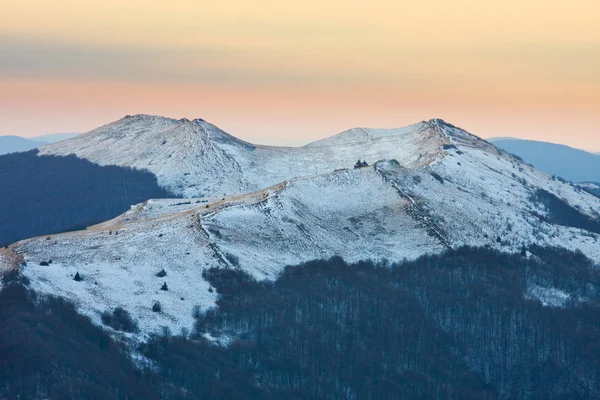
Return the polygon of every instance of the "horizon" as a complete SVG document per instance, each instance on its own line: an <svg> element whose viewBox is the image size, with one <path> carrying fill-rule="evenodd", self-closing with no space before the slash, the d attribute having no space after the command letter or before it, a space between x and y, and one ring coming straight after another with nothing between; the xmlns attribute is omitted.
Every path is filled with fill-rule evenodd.
<svg viewBox="0 0 600 400"><path fill-rule="evenodd" d="M256 145L267 145L285 147L298 147L343 133L352 129L398 129L423 122L438 119L455 126L462 128L451 121L447 121L441 118L428 118L430 119L414 122L404 126L386 127L377 127L357 126L345 129L310 141L284 144L279 143L257 142L249 142ZM119 121L127 116L134 115L167 118L167 119L176 120L186 119L192 121L198 118L190 118L184 117L180 118L176 118L163 115L151 114L129 114L112 121L107 122L92 129L84 132L51 132L27 137L18 135L0 135L0 137L18 137L32 140L39 139L50 136L61 135L82 135L90 132L105 125ZM561 143L515 137L503 136L483 137L473 132L466 131L469 133L478 136L483 139L489 141L517 140L522 141L531 141L569 147L573 149L584 151L596 155L600 155L599 151L575 147L567 143ZM245 140L243 137L224 130L227 133L239 139ZM205 121L219 128L219 125L211 121Z"/></svg>
<svg viewBox="0 0 600 400"><path fill-rule="evenodd" d="M251 142L290 145L308 143L357 126L394 128L439 116L482 138L504 136L562 144L591 151L600 151L596 114L600 104L600 28L595 20L600 4L591 0L578 0L567 5L510 0L493 4L464 0L448 4L432 0L401 3L379 0L366 4L336 0L325 3L310 0L299 6L264 0L250 4L233 0L201 5L189 0L177 0L168 4L153 0L122 3L115 0L80 2L70 0L48 3L40 0L7 1L0 20L0 134L32 137L54 132L86 132L124 115L141 113L206 119L235 136Z"/></svg>
<svg viewBox="0 0 600 400"><path fill-rule="evenodd" d="M3 0L0 16L0 332L0 400L33 398L143 400L274 399L418 399L547 400L600 398L600 186L600 2L596 0L551 1L543 0L304 0L208 1L186 0Z"/></svg>

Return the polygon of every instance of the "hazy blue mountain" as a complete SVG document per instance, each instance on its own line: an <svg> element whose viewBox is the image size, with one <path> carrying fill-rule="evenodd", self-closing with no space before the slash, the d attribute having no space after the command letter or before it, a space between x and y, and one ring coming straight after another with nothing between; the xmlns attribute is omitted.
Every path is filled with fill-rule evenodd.
<svg viewBox="0 0 600 400"><path fill-rule="evenodd" d="M0 136L0 155L11 153L18 152L28 151L48 143L41 141L24 138L17 136Z"/></svg>
<svg viewBox="0 0 600 400"><path fill-rule="evenodd" d="M521 140L521 139L513 137L508 137L495 137L487 138L486 140L491 143L494 143L498 141L505 140Z"/></svg>
<svg viewBox="0 0 600 400"><path fill-rule="evenodd" d="M78 135L78 133L58 133L54 134L49 134L28 138L12 135L4 136L0 136L0 155L18 152L28 151L47 144L54 143L72 138Z"/></svg>
<svg viewBox="0 0 600 400"><path fill-rule="evenodd" d="M34 140L43 142L48 143L54 143L72 138L79 135L79 133L56 133L54 134L48 134L35 137L31 138Z"/></svg>
<svg viewBox="0 0 600 400"><path fill-rule="evenodd" d="M500 139L498 140L490 139L496 146L506 151L521 157L524 161L533 165L538 169L552 175L556 175L568 180L576 182L600 182L600 157L595 154L563 145L536 141L516 139Z"/></svg>

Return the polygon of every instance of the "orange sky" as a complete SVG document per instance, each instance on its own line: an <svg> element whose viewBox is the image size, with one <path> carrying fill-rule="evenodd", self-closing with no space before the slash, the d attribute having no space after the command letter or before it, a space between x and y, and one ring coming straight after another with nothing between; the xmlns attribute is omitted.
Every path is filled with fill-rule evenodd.
<svg viewBox="0 0 600 400"><path fill-rule="evenodd" d="M127 114L146 113L177 117L204 118L242 139L263 143L301 144L356 126L383 127L401 126L438 116L481 136L513 136L568 144L600 152L600 131L596 126L600 108L600 6L596 0L555 1L551 0L456 1L412 0L402 2L385 0L277 1L157 1L3 0L0 15L0 133L33 136L45 133L86 131Z"/></svg>

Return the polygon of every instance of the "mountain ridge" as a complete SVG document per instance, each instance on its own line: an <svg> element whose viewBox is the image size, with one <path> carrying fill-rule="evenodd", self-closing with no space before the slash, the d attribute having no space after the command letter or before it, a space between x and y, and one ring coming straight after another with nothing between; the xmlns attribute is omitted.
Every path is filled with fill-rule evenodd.
<svg viewBox="0 0 600 400"><path fill-rule="evenodd" d="M517 155L527 162L534 165L537 168L551 175L555 175L574 182L600 182L600 159L597 154L592 153L565 145L546 142L518 139L520 140L497 140L492 143L503 150Z"/></svg>
<svg viewBox="0 0 600 400"><path fill-rule="evenodd" d="M399 131L397 136L384 136L342 146L315 146L316 150L299 150L302 157L292 156L288 148L266 149L272 157L266 165L281 170L263 181L264 187L240 193L235 191L217 196L182 199L150 200L135 206L120 216L82 231L25 240L10 246L4 253L4 268L16 268L30 280L33 288L42 293L59 294L78 302L83 313L100 325L100 312L125 304L139 322L142 337L166 325L175 331L191 327L193 308L207 309L215 305L216 296L202 274L209 268L238 268L258 279L275 279L285 266L342 255L351 263L370 258L375 261L413 259L428 254L436 254L465 245L489 247L511 253L521 252L524 246L535 244L579 250L596 262L600 262L600 200L567 183L555 179L475 136L439 120L430 120L423 131ZM312 160L307 155L338 157L306 172ZM352 168L357 154L371 153L369 167ZM162 303L162 313L152 312L154 302ZM583 222L572 222L560 215L565 212ZM244 144L242 154L251 154L261 147L247 149ZM165 279L157 279L155 274L162 270L167 272ZM272 185L268 182L278 176L288 176ZM168 282L169 291L159 290L163 281ZM77 272L83 277L81 282L72 280ZM255 166L259 177L262 173L260 164ZM284 157L274 157L271 152L280 152Z"/></svg>
<svg viewBox="0 0 600 400"><path fill-rule="evenodd" d="M44 145L47 143L40 141L38 141L13 135L9 135L7 136L0 136L0 155L3 155L18 152L28 151Z"/></svg>
<svg viewBox="0 0 600 400"><path fill-rule="evenodd" d="M410 127L390 130L386 136L373 138L367 141L344 140L345 143L322 145L311 144L299 147L283 147L255 145L236 138L203 120L176 119L145 115L136 115L123 118L82 135L59 143L41 147L40 154L64 155L73 154L101 165L111 164L148 170L156 175L161 186L184 197L206 197L215 198L225 194L242 193L259 189L295 176L312 175L353 166L357 159L367 159L370 163L385 159L397 159L408 167L426 165L441 156L440 147L448 140L436 129L439 119L420 123Z"/></svg>
<svg viewBox="0 0 600 400"><path fill-rule="evenodd" d="M78 134L63 134L59 133L57 134L50 134L32 137L24 137L16 135L6 135L0 136L0 155L9 154L11 153L28 151L48 144L71 138Z"/></svg>

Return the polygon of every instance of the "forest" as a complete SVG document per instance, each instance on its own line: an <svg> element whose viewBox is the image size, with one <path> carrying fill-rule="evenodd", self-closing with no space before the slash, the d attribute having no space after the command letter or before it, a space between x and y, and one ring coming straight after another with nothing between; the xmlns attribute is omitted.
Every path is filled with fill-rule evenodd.
<svg viewBox="0 0 600 400"><path fill-rule="evenodd" d="M582 187L583 189L584 190L593 195L599 198L600 198L600 183L595 182L593 183L592 183L595 187L586 186Z"/></svg>
<svg viewBox="0 0 600 400"><path fill-rule="evenodd" d="M7 278L0 299L0 398L17 398L170 399L599 399L600 395L600 269L580 253L561 249L532 246L517 254L505 254L489 248L461 248L407 262L395 263L365 261L350 265L339 257L287 267L276 281L256 281L238 269L208 269L204 276L220 294L216 308L196 313L196 326L188 332L158 332L133 350L135 363L129 350L83 316L78 315L74 306L58 298L37 296L17 274ZM214 344L211 338L219 338L222 344ZM127 305L117 315L125 315Z"/></svg>
<svg viewBox="0 0 600 400"><path fill-rule="evenodd" d="M533 202L540 204L548 210L548 217L542 217L542 219L547 219L550 223L581 229L600 234L600 212L595 210L595 218L590 217L582 212L577 208L570 205L564 200L549 192L542 189L538 189L531 198Z"/></svg>
<svg viewBox="0 0 600 400"><path fill-rule="evenodd" d="M115 217L128 210L130 206L145 201L150 198L177 197L158 186L155 176L149 172L116 166L100 166L74 156L38 156L38 149L26 152L6 154L0 157L0 187L2 191L0 198L0 248L22 239L38 236L80 229Z"/></svg>

